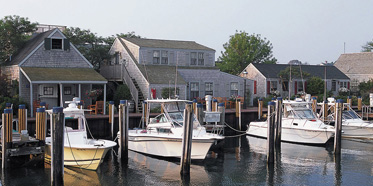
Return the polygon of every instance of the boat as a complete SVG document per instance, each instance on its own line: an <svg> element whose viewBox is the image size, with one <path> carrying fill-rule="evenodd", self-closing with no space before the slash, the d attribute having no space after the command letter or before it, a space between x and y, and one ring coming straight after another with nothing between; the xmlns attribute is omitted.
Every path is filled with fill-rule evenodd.
<svg viewBox="0 0 373 186"><path fill-rule="evenodd" d="M365 121L351 108L350 104L346 103L343 103L342 118L342 138L348 138L369 139L373 139L373 123L369 121ZM327 124L334 125L335 121L335 110L334 112L335 104L335 99L333 98L328 98L328 116L324 118L324 112L323 114L325 104L321 103L318 104L322 106L321 107L319 116L322 121Z"/></svg>
<svg viewBox="0 0 373 186"><path fill-rule="evenodd" d="M76 106L80 102L79 98L74 98L74 101L66 101L66 103L69 103L68 107L63 109L66 121L78 123L71 126L78 126L75 128L68 126L65 127L64 136L64 165L67 166L77 167L79 168L91 170L96 170L102 162L107 152L113 147L117 145L117 143L113 141L100 139L87 139L87 122L84 113L85 111L89 111L91 110L80 109ZM46 162L50 162L51 158L51 144L52 140L50 136L46 138L45 155ZM51 115L53 110L46 111Z"/></svg>
<svg viewBox="0 0 373 186"><path fill-rule="evenodd" d="M326 144L328 140L334 136L335 128L332 126L324 124L321 120L317 118L311 107L312 102L302 100L300 97L295 100L284 100L283 105L282 128L281 141L293 143L297 143L313 145L321 145ZM246 134L253 136L264 138L267 138L267 121L254 121L249 124L247 129Z"/></svg>
<svg viewBox="0 0 373 186"><path fill-rule="evenodd" d="M128 130L128 148L129 150L145 154L167 158L181 158L182 152L183 125L185 104L190 101L186 100L172 99L156 99L152 100L145 100L148 106L147 116L145 116L146 124L146 129L138 129ZM196 160L204 160L211 146L224 138L223 136L213 133L207 133L205 127L201 126L197 119L193 116L192 150L191 148L191 159ZM157 106L162 109L163 113L160 114L153 118L149 118L150 112L150 108L156 108ZM118 136L120 136L120 132L118 132Z"/></svg>

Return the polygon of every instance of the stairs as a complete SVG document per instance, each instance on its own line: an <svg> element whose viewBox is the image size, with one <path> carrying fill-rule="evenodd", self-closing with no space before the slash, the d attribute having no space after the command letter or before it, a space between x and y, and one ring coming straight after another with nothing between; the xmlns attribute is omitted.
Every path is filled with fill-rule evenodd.
<svg viewBox="0 0 373 186"><path fill-rule="evenodd" d="M140 88L137 82L134 78L131 78L132 81L138 91L138 102L136 106L136 110L140 113L142 113L142 104L145 98L144 97L143 93L142 93Z"/></svg>

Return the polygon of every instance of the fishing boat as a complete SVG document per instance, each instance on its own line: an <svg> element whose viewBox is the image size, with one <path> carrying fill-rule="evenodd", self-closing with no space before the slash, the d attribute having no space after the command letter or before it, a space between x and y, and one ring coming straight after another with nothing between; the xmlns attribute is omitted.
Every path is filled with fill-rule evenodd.
<svg viewBox="0 0 373 186"><path fill-rule="evenodd" d="M359 115L351 108L350 104L346 103L343 103L342 118L342 137L345 138L371 139L373 139L373 123L366 121L363 120L360 115ZM328 98L327 109L327 117L324 117L324 108L325 104L321 103L318 104L322 106L321 107L319 116L322 121L327 124L334 125L335 121L335 99L333 98Z"/></svg>
<svg viewBox="0 0 373 186"><path fill-rule="evenodd" d="M63 112L65 116L65 120L72 123L77 122L76 128L66 126L64 132L64 165L67 166L78 167L83 169L96 170L102 162L107 152L113 147L117 145L117 143L113 141L100 139L87 139L87 122L84 113L86 111L91 111L89 110L79 109L76 105L80 102L79 98L74 98L74 101L68 101L65 103L69 103L68 107L63 109ZM47 162L50 162L51 156L51 145L52 140L51 137L46 137L46 144L45 151L46 155L45 158ZM51 115L53 110L46 111Z"/></svg>
<svg viewBox="0 0 373 186"><path fill-rule="evenodd" d="M161 157L172 158L181 158L182 150L183 127L185 103L190 102L186 100L170 99L157 99L153 100L147 100L147 116L145 116L146 124L146 129L136 129L128 131L128 149L137 152ZM197 160L204 160L211 146L219 140L225 139L220 135L212 133L207 133L205 127L201 126L197 119L193 118L193 125L191 158ZM162 113L153 118L149 118L150 112L150 108L161 108ZM118 131L118 137L120 134Z"/></svg>
<svg viewBox="0 0 373 186"><path fill-rule="evenodd" d="M282 131L281 140L285 142L297 143L315 145L320 145L325 144L328 140L334 136L335 128L331 126L324 124L321 120L317 118L311 107L312 102L302 100L300 97L295 100L284 100L283 102ZM249 124L247 129L246 134L258 137L267 138L267 121L254 121Z"/></svg>

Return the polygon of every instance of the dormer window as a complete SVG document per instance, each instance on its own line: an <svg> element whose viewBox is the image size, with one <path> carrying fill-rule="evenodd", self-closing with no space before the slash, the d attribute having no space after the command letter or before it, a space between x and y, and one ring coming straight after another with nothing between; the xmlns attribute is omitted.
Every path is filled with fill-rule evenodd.
<svg viewBox="0 0 373 186"><path fill-rule="evenodd" d="M44 43L45 50L70 50L70 43L68 39L56 38L45 38Z"/></svg>
<svg viewBox="0 0 373 186"><path fill-rule="evenodd" d="M52 38L51 40L52 44L52 48L50 49L58 49L62 50L63 49L62 45L63 47L62 43L63 43L62 39L56 39Z"/></svg>
<svg viewBox="0 0 373 186"><path fill-rule="evenodd" d="M160 64L160 51L158 50L154 50L153 53L153 64Z"/></svg>

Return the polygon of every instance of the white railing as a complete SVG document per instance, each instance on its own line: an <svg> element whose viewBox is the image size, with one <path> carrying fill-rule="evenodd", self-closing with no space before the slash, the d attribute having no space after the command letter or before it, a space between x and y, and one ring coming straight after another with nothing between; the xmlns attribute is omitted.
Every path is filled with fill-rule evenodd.
<svg viewBox="0 0 373 186"><path fill-rule="evenodd" d="M138 112L138 94L139 94L137 89L132 80L127 70L122 63L122 77L124 81L127 85L130 90L132 97L135 103L135 112Z"/></svg>

